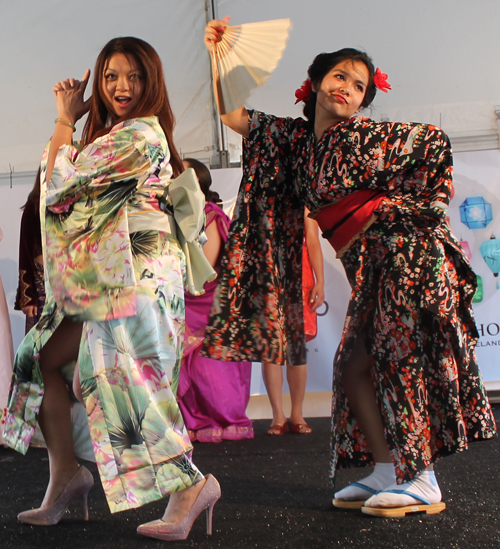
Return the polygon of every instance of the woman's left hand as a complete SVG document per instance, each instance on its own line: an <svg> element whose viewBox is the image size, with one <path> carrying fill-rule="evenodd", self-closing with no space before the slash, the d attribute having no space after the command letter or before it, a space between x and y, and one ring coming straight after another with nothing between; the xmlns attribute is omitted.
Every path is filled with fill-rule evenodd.
<svg viewBox="0 0 500 549"><path fill-rule="evenodd" d="M56 98L57 109L59 118L66 120L74 124L76 122L87 113L90 107L90 98L85 101L84 96L85 91L90 75L90 70L87 70L81 80L70 78L56 83L53 88Z"/></svg>
<svg viewBox="0 0 500 549"><path fill-rule="evenodd" d="M325 297L324 290L324 285L321 283L316 283L309 295L309 307L312 312L315 312L324 302Z"/></svg>

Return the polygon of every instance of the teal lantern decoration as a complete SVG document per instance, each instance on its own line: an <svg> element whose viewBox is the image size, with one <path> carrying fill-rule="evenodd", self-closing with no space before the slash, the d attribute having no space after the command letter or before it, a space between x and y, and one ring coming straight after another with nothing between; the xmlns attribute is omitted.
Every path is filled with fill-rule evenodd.
<svg viewBox="0 0 500 549"><path fill-rule="evenodd" d="M493 273L493 274L496 279L496 288L499 289L498 276L500 269L500 240L496 239L496 237L492 235L490 239L482 243L480 247L480 251L486 263Z"/></svg>
<svg viewBox="0 0 500 549"><path fill-rule="evenodd" d="M470 229L481 229L486 227L492 220L492 205L482 197L472 197L467 199L460 205L460 217L462 222Z"/></svg>
<svg viewBox="0 0 500 549"><path fill-rule="evenodd" d="M473 297L472 303L480 303L483 299L483 288L482 277L478 275L476 275L477 284L477 288L475 293Z"/></svg>

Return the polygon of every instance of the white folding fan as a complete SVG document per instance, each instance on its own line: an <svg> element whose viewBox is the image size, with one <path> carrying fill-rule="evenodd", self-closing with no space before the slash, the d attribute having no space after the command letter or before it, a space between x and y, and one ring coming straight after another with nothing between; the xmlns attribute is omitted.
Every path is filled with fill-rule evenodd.
<svg viewBox="0 0 500 549"><path fill-rule="evenodd" d="M220 42L214 43L212 58L214 77L219 76L219 86L217 90L221 114L229 113L242 106L252 90L263 84L273 72L282 56L292 25L290 19L279 19L268 21L231 26L225 29Z"/></svg>

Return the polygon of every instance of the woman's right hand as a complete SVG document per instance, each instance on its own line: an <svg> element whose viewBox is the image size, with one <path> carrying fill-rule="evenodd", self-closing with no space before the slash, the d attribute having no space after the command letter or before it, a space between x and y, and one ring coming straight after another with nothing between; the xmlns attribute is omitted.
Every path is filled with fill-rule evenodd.
<svg viewBox="0 0 500 549"><path fill-rule="evenodd" d="M221 105L218 100L222 93L220 87L219 74L214 74L214 92L221 117L222 122L227 126L247 139L249 136L249 127L248 112L244 106L241 107L232 112L228 113L221 110ZM223 34L228 25L230 17L226 16L223 20L212 20L206 25L205 30L204 42L209 52L213 52L213 45L221 40Z"/></svg>
<svg viewBox="0 0 500 549"><path fill-rule="evenodd" d="M213 43L220 41L225 30L228 25L230 17L226 16L223 20L213 20L208 23L205 28L205 32L204 41L206 47L211 54L213 50Z"/></svg>
<svg viewBox="0 0 500 549"><path fill-rule="evenodd" d="M74 124L76 122L87 113L90 107L90 98L84 101L84 94L90 75L90 70L86 70L82 80L78 80L71 78L56 83L53 88L56 98L56 104L59 118L66 120Z"/></svg>

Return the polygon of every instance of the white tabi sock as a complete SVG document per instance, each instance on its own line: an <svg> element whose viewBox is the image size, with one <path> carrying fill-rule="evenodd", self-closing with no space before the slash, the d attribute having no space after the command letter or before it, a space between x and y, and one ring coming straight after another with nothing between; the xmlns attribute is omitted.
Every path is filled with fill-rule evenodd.
<svg viewBox="0 0 500 549"><path fill-rule="evenodd" d="M376 463L373 472L368 476L355 483L349 485L335 494L335 499L346 501L363 501L369 498L381 490L385 489L395 483L396 478L395 473L395 468L393 463ZM363 486L364 486L370 489L364 489Z"/></svg>
<svg viewBox="0 0 500 549"><path fill-rule="evenodd" d="M365 507L401 507L414 505L431 504L439 503L442 499L442 495L433 471L422 471L409 482L398 485L394 484L375 495L365 502ZM406 490L406 494L400 493Z"/></svg>

